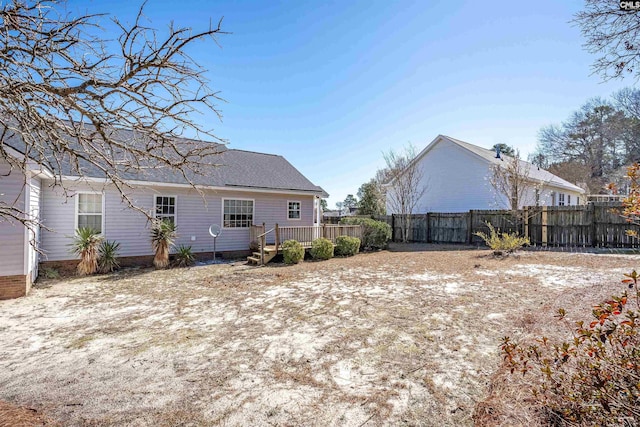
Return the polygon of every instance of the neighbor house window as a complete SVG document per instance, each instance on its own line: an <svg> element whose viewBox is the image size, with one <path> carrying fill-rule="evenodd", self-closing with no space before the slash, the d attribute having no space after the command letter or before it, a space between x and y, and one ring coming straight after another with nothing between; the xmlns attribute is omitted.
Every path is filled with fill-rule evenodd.
<svg viewBox="0 0 640 427"><path fill-rule="evenodd" d="M567 196L567 205L569 205L570 207L571 203L571 196L569 193Z"/></svg>
<svg viewBox="0 0 640 427"><path fill-rule="evenodd" d="M76 214L76 228L92 228L101 234L103 230L103 193L77 193Z"/></svg>
<svg viewBox="0 0 640 427"><path fill-rule="evenodd" d="M155 196L155 218L172 223L172 224L176 224L176 196Z"/></svg>
<svg viewBox="0 0 640 427"><path fill-rule="evenodd" d="M235 199L223 199L223 226L226 228L249 228L253 223L254 204L253 200Z"/></svg>
<svg viewBox="0 0 640 427"><path fill-rule="evenodd" d="M299 201L289 201L288 204L288 219L297 220L301 218L301 202Z"/></svg>
<svg viewBox="0 0 640 427"><path fill-rule="evenodd" d="M564 206L565 204L565 194L563 193L559 193L558 196L558 205L560 206Z"/></svg>
<svg viewBox="0 0 640 427"><path fill-rule="evenodd" d="M581 197L577 196L577 203L576 201L577 205L580 205L580 198Z"/></svg>

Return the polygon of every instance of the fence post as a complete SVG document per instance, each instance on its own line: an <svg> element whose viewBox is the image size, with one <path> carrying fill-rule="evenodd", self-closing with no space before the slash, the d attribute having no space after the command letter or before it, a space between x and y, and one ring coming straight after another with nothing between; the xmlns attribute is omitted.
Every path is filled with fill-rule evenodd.
<svg viewBox="0 0 640 427"><path fill-rule="evenodd" d="M392 214L391 217L392 217L391 220L392 236L391 237L392 242L395 242L395 214Z"/></svg>
<svg viewBox="0 0 640 427"><path fill-rule="evenodd" d="M430 232L430 213L426 213L425 217L426 241L428 243L432 242L431 241Z"/></svg>
<svg viewBox="0 0 640 427"><path fill-rule="evenodd" d="M473 234L472 230L473 222L473 210L469 210L468 225L467 236L468 244L470 245L472 244Z"/></svg>
<svg viewBox="0 0 640 427"><path fill-rule="evenodd" d="M597 238L597 234L596 213L596 208L595 204L592 203L590 206L591 214L591 243L592 247L597 247L598 243Z"/></svg>
<svg viewBox="0 0 640 427"><path fill-rule="evenodd" d="M523 237L528 238L529 238L529 211L528 207L524 207L526 208L523 208Z"/></svg>

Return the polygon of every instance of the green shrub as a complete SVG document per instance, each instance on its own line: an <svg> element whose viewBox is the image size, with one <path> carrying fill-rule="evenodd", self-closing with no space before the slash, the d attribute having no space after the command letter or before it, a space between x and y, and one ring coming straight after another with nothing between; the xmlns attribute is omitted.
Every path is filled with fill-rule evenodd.
<svg viewBox="0 0 640 427"><path fill-rule="evenodd" d="M545 337L541 337L529 344L521 344L511 341L508 336L503 339L502 352L506 365L512 374L532 376L531 400L547 420L541 420L544 425L569 426L640 426L640 293L638 289L638 274L634 271L624 280L636 294L628 297L626 293L608 300L593 307L591 323L576 322L577 328L568 325L568 341L556 343ZM560 309L556 317L565 322L566 310Z"/></svg>
<svg viewBox="0 0 640 427"><path fill-rule="evenodd" d="M192 251L192 246L181 245L176 248L176 252L174 255L174 262L176 266L181 267L186 267L192 265L195 261L195 257Z"/></svg>
<svg viewBox="0 0 640 427"><path fill-rule="evenodd" d="M494 255L500 255L509 254L531 243L527 237L520 237L515 233L501 233L494 228L491 223L487 223L490 233L489 235L483 232L477 232L473 234L482 239L485 243L494 253Z"/></svg>
<svg viewBox="0 0 640 427"><path fill-rule="evenodd" d="M61 277L59 272L57 269L53 268L44 268L40 271L39 275L47 279L58 279Z"/></svg>
<svg viewBox="0 0 640 427"><path fill-rule="evenodd" d="M362 230L361 247L365 250L372 250L383 249L387 247L388 242L391 238L392 234L391 226L385 222L375 220L368 218L351 218L347 217L341 219L340 223L347 225L360 225Z"/></svg>
<svg viewBox="0 0 640 427"><path fill-rule="evenodd" d="M329 240L325 238L316 238L312 243L312 247L310 253L313 259L322 260L327 260L333 257L334 253L334 248L333 243Z"/></svg>
<svg viewBox="0 0 640 427"><path fill-rule="evenodd" d="M113 241L103 240L98 250L98 271L101 273L107 273L112 272L120 267L120 266L117 260L118 255L118 251L120 247L120 243Z"/></svg>
<svg viewBox="0 0 640 427"><path fill-rule="evenodd" d="M282 243L282 247L284 262L287 264L296 264L303 260L305 252L304 248L298 241L294 240L288 240Z"/></svg>
<svg viewBox="0 0 640 427"><path fill-rule="evenodd" d="M98 247L104 237L95 229L87 227L83 227L76 230L72 243L70 244L71 248L71 252L80 257L80 261L77 267L77 273L80 275L88 275L96 273L98 270Z"/></svg>
<svg viewBox="0 0 640 427"><path fill-rule="evenodd" d="M345 256L352 256L358 253L360 246L361 242L359 238L348 236L338 236L336 239L336 246L335 251L336 255Z"/></svg>

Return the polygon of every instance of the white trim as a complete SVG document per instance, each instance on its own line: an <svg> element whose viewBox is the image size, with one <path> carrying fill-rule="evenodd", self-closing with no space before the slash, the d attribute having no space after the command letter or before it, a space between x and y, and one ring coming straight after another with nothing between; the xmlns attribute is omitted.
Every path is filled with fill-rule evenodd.
<svg viewBox="0 0 640 427"><path fill-rule="evenodd" d="M195 189L218 191L230 191L263 193L282 194L303 195L307 196L322 195L323 193L319 191L305 190L274 189L264 188L245 187L223 186L194 185L187 184L163 182L151 181L125 180L123 182L129 185L133 185L153 187L197 188ZM76 182L109 184L111 181L105 178L82 177L72 176L61 176L61 181L67 181Z"/></svg>
<svg viewBox="0 0 640 427"><path fill-rule="evenodd" d="M255 199L235 197L228 197L226 198L221 198L221 225L222 229L233 230L242 230L249 229L253 223L255 219L256 213L256 206ZM225 227L224 210L224 204L225 200L231 200L252 201L252 217L251 224L247 227Z"/></svg>
<svg viewBox="0 0 640 427"><path fill-rule="evenodd" d="M287 200L287 220L290 221L300 221L302 218L302 201L300 200ZM289 215L291 211L289 205L289 203L298 203L299 205L298 212L300 217L296 218L291 218Z"/></svg>
<svg viewBox="0 0 640 427"><path fill-rule="evenodd" d="M156 217L157 197L170 197L174 198L174 215L173 213L174 221L174 226L178 224L177 220L178 204L178 197L177 195L173 195L165 194L159 193L161 194L154 194L153 197L153 208L152 215L155 219ZM167 216L169 215L164 215Z"/></svg>
<svg viewBox="0 0 640 427"><path fill-rule="evenodd" d="M24 226L23 245L23 274L25 275L30 274L28 270L29 268L29 227ZM24 199L23 203L24 207L24 211L27 216L31 215L30 214L30 192L29 171L29 167L27 164L27 170L25 176L25 182L23 186Z"/></svg>
<svg viewBox="0 0 640 427"><path fill-rule="evenodd" d="M75 200L74 211L74 234L78 227L78 214L79 194L99 194L102 196L101 217L101 230L100 234L104 236L106 235L105 220L105 209L106 201L105 192L101 191L93 191L90 190L86 191L77 191L74 195Z"/></svg>

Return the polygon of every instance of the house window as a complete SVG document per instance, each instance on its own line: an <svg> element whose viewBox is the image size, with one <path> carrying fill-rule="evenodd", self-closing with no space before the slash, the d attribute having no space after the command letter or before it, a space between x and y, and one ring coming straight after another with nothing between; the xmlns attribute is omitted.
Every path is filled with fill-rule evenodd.
<svg viewBox="0 0 640 427"><path fill-rule="evenodd" d="M540 190L539 188L535 188L535 206L540 206Z"/></svg>
<svg viewBox="0 0 640 427"><path fill-rule="evenodd" d="M580 205L580 198L581 197L577 196L577 200L576 204L579 205Z"/></svg>
<svg viewBox="0 0 640 427"><path fill-rule="evenodd" d="M297 220L301 219L301 202L299 201L289 201L288 204L288 219L293 220Z"/></svg>
<svg viewBox="0 0 640 427"><path fill-rule="evenodd" d="M172 223L172 224L176 224L176 196L155 196L155 218Z"/></svg>
<svg viewBox="0 0 640 427"><path fill-rule="evenodd" d="M571 203L571 196L569 193L567 196L567 205L569 205L570 207Z"/></svg>
<svg viewBox="0 0 640 427"><path fill-rule="evenodd" d="M558 206L564 206L565 204L565 194L563 193L559 193L558 196Z"/></svg>
<svg viewBox="0 0 640 427"><path fill-rule="evenodd" d="M92 228L101 234L103 230L103 194L99 193L77 193L76 214L76 228Z"/></svg>
<svg viewBox="0 0 640 427"><path fill-rule="evenodd" d="M253 218L254 204L253 200L233 199L223 199L223 226L226 228L249 228L253 223Z"/></svg>

